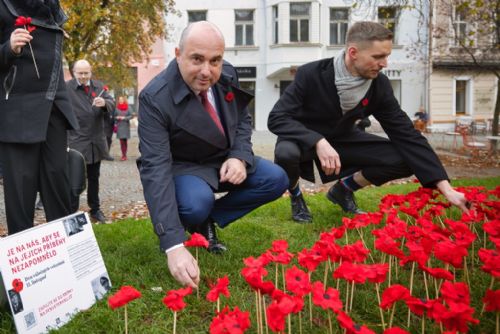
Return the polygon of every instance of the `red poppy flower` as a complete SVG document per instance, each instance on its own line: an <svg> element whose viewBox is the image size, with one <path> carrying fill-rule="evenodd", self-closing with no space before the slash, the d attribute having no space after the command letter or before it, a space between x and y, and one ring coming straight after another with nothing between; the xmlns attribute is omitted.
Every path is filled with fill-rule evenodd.
<svg viewBox="0 0 500 334"><path fill-rule="evenodd" d="M384 334L410 334L410 332L404 330L398 327L392 327L388 329L387 329L382 333Z"/></svg>
<svg viewBox="0 0 500 334"><path fill-rule="evenodd" d="M397 301L401 300L405 300L410 297L410 293L409 289L403 286L398 284L394 284L384 290L382 294L382 299L380 305L381 309L387 309L391 307Z"/></svg>
<svg viewBox="0 0 500 334"><path fill-rule="evenodd" d="M400 259L404 258L404 253L401 251L400 246L400 242L397 242L392 238L388 236L383 235L375 240L375 248L387 254L392 255Z"/></svg>
<svg viewBox="0 0 500 334"><path fill-rule="evenodd" d="M270 251L275 253L279 253L287 251L288 247L289 246L287 241L285 240L276 240L272 242L272 243Z"/></svg>
<svg viewBox="0 0 500 334"><path fill-rule="evenodd" d="M141 293L133 287L131 286L122 286L118 292L108 298L108 305L113 309L126 305L128 303L133 300L141 297Z"/></svg>
<svg viewBox="0 0 500 334"><path fill-rule="evenodd" d="M258 257L259 258L250 257L243 259L245 266L250 267L265 267L271 260L271 259L268 255L268 253L265 253Z"/></svg>
<svg viewBox="0 0 500 334"><path fill-rule="evenodd" d="M405 299L405 302L409 309L415 314L419 316L421 316L428 310L432 307L432 303L431 303L427 300L422 298L418 298L411 296L410 297Z"/></svg>
<svg viewBox="0 0 500 334"><path fill-rule="evenodd" d="M312 291L313 295L312 300L315 305L319 306L325 310L330 309L335 312L341 310L343 306L341 301L339 297L339 291L330 287L328 287L325 292L322 282L315 282L312 287Z"/></svg>
<svg viewBox="0 0 500 334"><path fill-rule="evenodd" d="M492 250L481 248L478 252L479 259L485 264L480 268L484 271L495 277L500 278L500 258L499 254L497 250Z"/></svg>
<svg viewBox="0 0 500 334"><path fill-rule="evenodd" d="M357 240L354 244L346 245L342 248L340 253L343 261L354 262L364 262L366 259L370 251L364 246L361 240Z"/></svg>
<svg viewBox="0 0 500 334"><path fill-rule="evenodd" d="M385 281L389 269L389 265L386 263L380 263L382 264L363 265L365 270L366 276L370 282L375 283L381 283Z"/></svg>
<svg viewBox="0 0 500 334"><path fill-rule="evenodd" d="M163 304L170 309L175 312L180 311L185 308L186 304L183 299L186 296L192 293L192 288L190 287L186 287L188 288L183 288L176 290L172 290L168 291L166 295L163 299Z"/></svg>
<svg viewBox="0 0 500 334"><path fill-rule="evenodd" d="M319 254L311 249L312 250L304 249L302 251L297 253L297 257L299 265L305 268L310 272L313 272L322 261L322 258L321 253Z"/></svg>
<svg viewBox="0 0 500 334"><path fill-rule="evenodd" d="M96 93L93 91L92 90L91 95L92 97L96 97Z"/></svg>
<svg viewBox="0 0 500 334"><path fill-rule="evenodd" d="M259 291L264 294L270 294L274 291L275 287L273 283L269 281L263 281L263 277L267 276L267 270L261 267L253 267L255 268L246 267L241 270L241 274L249 285L250 285L252 289Z"/></svg>
<svg viewBox="0 0 500 334"><path fill-rule="evenodd" d="M228 102L232 102L234 98L234 93L230 91L225 95L225 100Z"/></svg>
<svg viewBox="0 0 500 334"><path fill-rule="evenodd" d="M435 244L434 249L434 254L436 258L446 263L450 264L456 268L462 268L463 264L463 259L468 253L467 249L464 247L456 245L455 243L449 240L444 240Z"/></svg>
<svg viewBox="0 0 500 334"><path fill-rule="evenodd" d="M194 233L191 235L191 239L184 242L184 246L189 247L200 247L207 248L209 245L209 243L204 236L198 233Z"/></svg>
<svg viewBox="0 0 500 334"><path fill-rule="evenodd" d="M441 286L440 293L444 300L448 303L452 302L470 304L470 295L468 286L462 282L453 283L446 280Z"/></svg>
<svg viewBox="0 0 500 334"><path fill-rule="evenodd" d="M445 279L450 281L454 279L454 275L450 272L447 270L440 268L432 268L424 266L419 267L425 272L429 274L435 278Z"/></svg>
<svg viewBox="0 0 500 334"><path fill-rule="evenodd" d="M299 269L295 266L286 270L285 277L287 290L291 291L293 293L298 296L303 296L311 291L311 285L309 277L306 273Z"/></svg>
<svg viewBox="0 0 500 334"><path fill-rule="evenodd" d="M485 310L489 312L500 312L500 290L492 290L488 289L484 298L483 297L483 301L485 304Z"/></svg>
<svg viewBox="0 0 500 334"><path fill-rule="evenodd" d="M335 278L341 278L346 280L346 281L358 283L364 283L367 278L366 274L365 269L362 265L356 264L349 262L342 262L342 264L334 271L333 276Z"/></svg>
<svg viewBox="0 0 500 334"><path fill-rule="evenodd" d="M304 302L301 296L292 296L283 292L282 290L275 289L272 294L273 301L277 302L280 308L281 312L287 315L291 313L297 313L301 311L303 307Z"/></svg>
<svg viewBox="0 0 500 334"><path fill-rule="evenodd" d="M285 322L286 314L285 314L281 311L280 307L276 301L273 301L268 307L266 310L267 319L267 323L270 329L275 332L280 332L284 330L285 328Z"/></svg>
<svg viewBox="0 0 500 334"><path fill-rule="evenodd" d="M228 289L229 281L227 275L223 277L218 279L217 278L217 282L211 289L208 293L206 297L208 301L214 302L218 300L221 293L222 294L227 297L229 298L230 297L230 293Z"/></svg>
<svg viewBox="0 0 500 334"><path fill-rule="evenodd" d="M104 91L109 91L109 87L106 85L104 85L103 88Z"/></svg>
<svg viewBox="0 0 500 334"><path fill-rule="evenodd" d="M21 16L17 17L14 25L17 27L23 27L31 33L32 32L37 29L36 28L36 27L31 25L32 21L31 17L28 17Z"/></svg>
<svg viewBox="0 0 500 334"><path fill-rule="evenodd" d="M17 278L13 280L12 283L13 290L18 293L22 291L24 286L22 280Z"/></svg>
<svg viewBox="0 0 500 334"><path fill-rule="evenodd" d="M367 98L364 98L362 101L362 105L365 107L368 105L369 101Z"/></svg>
<svg viewBox="0 0 500 334"><path fill-rule="evenodd" d="M342 328L346 329L346 334L375 334L375 332L366 327L367 326L357 324L345 313L343 311L339 311L338 313L337 320L339 324Z"/></svg>
<svg viewBox="0 0 500 334"><path fill-rule="evenodd" d="M243 312L236 306L232 312L227 306L213 319L210 325L210 334L243 334L251 325L249 316L249 312Z"/></svg>
<svg viewBox="0 0 500 334"><path fill-rule="evenodd" d="M433 302L432 307L429 311L429 316L436 321L442 323L446 329L455 332L468 332L469 328L469 324L476 324L480 321L474 318L473 317L474 309L468 305L464 303L456 303L451 301L447 304L449 308L447 308L442 304L436 301Z"/></svg>

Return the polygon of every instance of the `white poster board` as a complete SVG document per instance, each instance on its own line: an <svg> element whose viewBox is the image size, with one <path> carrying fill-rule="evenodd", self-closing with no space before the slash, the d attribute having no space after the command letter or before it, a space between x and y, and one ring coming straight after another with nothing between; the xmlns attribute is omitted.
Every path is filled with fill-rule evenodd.
<svg viewBox="0 0 500 334"><path fill-rule="evenodd" d="M68 322L74 314L91 306L111 288L111 283L87 213L80 212L61 219L34 227L19 233L0 239L0 273L18 333L45 333Z"/></svg>

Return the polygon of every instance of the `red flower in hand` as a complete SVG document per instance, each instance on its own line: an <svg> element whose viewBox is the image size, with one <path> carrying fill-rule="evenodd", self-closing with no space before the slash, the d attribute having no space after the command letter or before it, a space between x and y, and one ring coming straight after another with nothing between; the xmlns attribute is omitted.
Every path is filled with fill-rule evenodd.
<svg viewBox="0 0 500 334"><path fill-rule="evenodd" d="M287 269L285 274L286 284L287 289L293 293L298 296L303 296L311 291L311 285L309 277L306 273L299 269L295 265L291 268Z"/></svg>
<svg viewBox="0 0 500 334"><path fill-rule="evenodd" d="M17 278L13 280L12 283L13 290L18 293L22 291L23 289L23 281Z"/></svg>
<svg viewBox="0 0 500 334"><path fill-rule="evenodd" d="M500 310L500 290L492 290L488 289L484 298L483 297L483 301L485 304L485 310L489 312L499 312Z"/></svg>
<svg viewBox="0 0 500 334"><path fill-rule="evenodd" d="M104 91L109 91L109 87L106 85L104 85L103 88Z"/></svg>
<svg viewBox="0 0 500 334"><path fill-rule="evenodd" d="M208 301L214 302L218 300L221 293L222 294L228 298L230 297L230 293L228 289L229 281L227 275L223 277L218 279L217 278L217 282L211 289L208 293L206 297Z"/></svg>
<svg viewBox="0 0 500 334"><path fill-rule="evenodd" d="M312 300L315 305L319 306L324 309L330 309L335 312L336 312L342 309L342 303L339 297L339 291L330 287L328 287L325 292L322 282L315 282L312 287L313 296Z"/></svg>
<svg viewBox="0 0 500 334"><path fill-rule="evenodd" d="M231 312L227 306L211 321L209 334L242 334L250 327L251 323L249 317L249 312L241 312L237 306Z"/></svg>
<svg viewBox="0 0 500 334"><path fill-rule="evenodd" d="M37 28L31 25L32 21L31 17L28 17L20 16L16 18L15 25L17 27L23 27L31 33L33 31Z"/></svg>
<svg viewBox="0 0 500 334"><path fill-rule="evenodd" d="M234 98L234 93L230 91L225 95L225 100L228 102L232 102Z"/></svg>
<svg viewBox="0 0 500 334"><path fill-rule="evenodd" d="M141 297L141 293L131 286L122 286L118 292L108 298L108 305L113 309L126 305L128 303L133 300Z"/></svg>
<svg viewBox="0 0 500 334"><path fill-rule="evenodd" d="M200 247L207 248L209 245L209 243L204 236L198 233L194 233L191 235L191 239L184 242L184 246L189 247Z"/></svg>
<svg viewBox="0 0 500 334"><path fill-rule="evenodd" d="M176 290L172 290L168 291L166 296L162 300L166 307L170 309L175 312L180 311L185 308L186 304L182 298L192 293L192 288L190 287L186 287L188 288L183 288Z"/></svg>

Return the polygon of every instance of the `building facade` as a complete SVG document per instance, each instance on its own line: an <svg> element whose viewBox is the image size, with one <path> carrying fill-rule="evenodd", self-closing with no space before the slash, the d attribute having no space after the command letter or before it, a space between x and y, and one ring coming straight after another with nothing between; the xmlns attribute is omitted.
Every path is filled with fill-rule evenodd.
<svg viewBox="0 0 500 334"><path fill-rule="evenodd" d="M354 1L346 0L299 1L291 0L236 0L230 1L203 0L197 1L177 0L176 5L179 15L169 14L166 19L169 30L169 38L164 44L167 63L176 57L174 51L183 28L189 23L201 20L207 20L214 23L221 29L226 41L225 59L234 65L238 71L242 87L256 95L250 108L256 130L266 130L268 114L286 87L293 79L297 68L305 63L325 58L336 57L345 46L345 36L348 28L355 22L364 20L377 21L385 24L395 32L393 53L389 58L388 67L383 71L391 81L394 92L402 107L411 118L420 107L428 103L427 89L428 67L426 62L418 53L427 54L426 50L408 47L426 38L426 29L417 29L423 11L414 9L410 6L398 7L386 5L391 2L375 1L358 2L354 7ZM423 49L428 45L424 42Z"/></svg>

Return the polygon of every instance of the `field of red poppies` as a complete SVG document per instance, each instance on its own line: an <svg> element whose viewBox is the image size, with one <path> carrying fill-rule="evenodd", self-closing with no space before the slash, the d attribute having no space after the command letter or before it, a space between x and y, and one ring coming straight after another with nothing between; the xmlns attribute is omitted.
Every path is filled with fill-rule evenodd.
<svg viewBox="0 0 500 334"><path fill-rule="evenodd" d="M480 187L461 187L460 191L464 192L472 207L468 213L462 213L445 202L437 192L421 188L405 195L386 195L380 202L379 211L342 219L343 224L320 234L313 245L298 252L289 252L288 240L273 240L268 249L260 255L243 259L240 275L248 285L243 288L253 292L252 305L236 305L230 300L234 291L228 276L222 276L210 283L209 291L197 296L215 304L214 312L207 327L210 333L309 333L311 328L322 328L324 333L383 333L388 334L413 333L499 333L500 295L499 279L500 275L500 187L490 190ZM172 311L174 332L186 333L177 322L177 316L191 307L189 301L197 292L187 288L166 291L163 304ZM138 291L132 293L120 290L109 299L110 307L120 307L141 296ZM196 233L186 245L192 247L206 247L206 241Z"/></svg>

